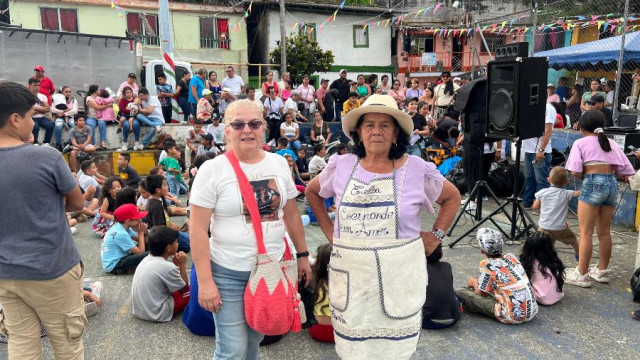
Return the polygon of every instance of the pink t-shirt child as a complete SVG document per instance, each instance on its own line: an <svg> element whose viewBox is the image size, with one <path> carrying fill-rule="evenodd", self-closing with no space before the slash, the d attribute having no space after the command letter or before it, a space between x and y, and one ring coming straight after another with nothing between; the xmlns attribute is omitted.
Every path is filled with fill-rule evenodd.
<svg viewBox="0 0 640 360"><path fill-rule="evenodd" d="M547 271L547 277L544 276L539 269L539 264L537 260L533 263L533 273L530 280L537 303L544 305L553 305L564 297L564 292L557 289L557 279Z"/></svg>
<svg viewBox="0 0 640 360"><path fill-rule="evenodd" d="M108 121L115 121L115 113L112 106L111 106L103 110L97 110L96 113L97 119ZM111 97L105 98L99 96L95 98L96 105L104 105L113 104L115 100Z"/></svg>

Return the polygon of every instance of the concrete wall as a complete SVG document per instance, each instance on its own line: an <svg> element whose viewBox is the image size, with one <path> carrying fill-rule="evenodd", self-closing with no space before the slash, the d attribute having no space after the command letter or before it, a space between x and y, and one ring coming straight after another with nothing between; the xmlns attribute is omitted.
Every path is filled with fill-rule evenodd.
<svg viewBox="0 0 640 360"><path fill-rule="evenodd" d="M176 60L189 62L196 65L207 64L212 68L217 67L213 63L219 63L218 69L223 69L223 64L247 64L247 46L246 26L241 26L237 32L230 28L243 18L241 14L219 14L218 18L229 18L231 49L201 49L199 35L199 17L205 17L214 14L210 11L197 12L172 10L171 14L174 37L175 56ZM36 29L42 29L40 13L40 7L63 8L70 8L77 9L78 27L79 32L83 33L116 36L124 36L127 28L126 16L119 16L116 10L107 5L96 5L84 4L80 5L47 1L20 1L11 3L11 23L25 28ZM145 60L159 58L159 46L143 46L143 56ZM127 10L133 12L144 12L150 14L157 14L157 9L140 8L138 9L134 6L126 6ZM241 76L246 76L246 67L237 66ZM146 5L140 2L140 6Z"/></svg>
<svg viewBox="0 0 640 360"><path fill-rule="evenodd" d="M323 50L331 50L334 55L334 66L328 74L330 80L338 78L338 73L341 68L364 73L375 73L379 75L391 72L391 29L383 27L377 28L368 28L369 34L369 48L354 48L353 43L353 24L363 22L371 17L370 15L345 15L339 14L335 22L328 22L322 29L316 32L319 45ZM285 20L285 28L288 37L292 32L297 35L298 29L292 30L292 24L297 22L314 23L319 26L332 14L290 11ZM268 52L275 48L276 42L280 40L280 24L278 10L269 10L268 41Z"/></svg>

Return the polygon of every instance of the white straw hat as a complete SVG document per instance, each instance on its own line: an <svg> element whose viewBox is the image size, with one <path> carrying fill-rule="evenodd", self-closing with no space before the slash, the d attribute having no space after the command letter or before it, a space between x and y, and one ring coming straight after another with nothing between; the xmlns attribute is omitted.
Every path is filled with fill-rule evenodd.
<svg viewBox="0 0 640 360"><path fill-rule="evenodd" d="M396 119L401 129L408 135L412 134L414 126L413 122L410 116L398 109L396 101L391 96L387 95L374 94L367 99L362 106L351 111L346 115L342 121L342 126L344 134L351 139L351 132L354 132L357 123L361 116L370 113L380 113L389 115Z"/></svg>

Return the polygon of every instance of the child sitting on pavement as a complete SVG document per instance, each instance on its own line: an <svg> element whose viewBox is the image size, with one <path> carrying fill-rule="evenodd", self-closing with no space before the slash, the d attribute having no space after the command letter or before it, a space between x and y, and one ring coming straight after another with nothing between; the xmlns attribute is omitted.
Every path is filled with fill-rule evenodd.
<svg viewBox="0 0 640 360"><path fill-rule="evenodd" d="M206 134L202 135L200 140L201 144L197 149L195 157L192 157L192 166L194 163L196 157L207 154L213 157L218 154L219 150L216 146L213 145L213 136L207 132Z"/></svg>
<svg viewBox="0 0 640 360"><path fill-rule="evenodd" d="M147 202L147 207L148 215L145 219L145 222L151 227L160 225L167 226L177 231L181 229L177 224L173 224L169 219L170 214L167 205L166 207L165 197L168 192L167 182L161 175L150 175L145 181L145 189L149 192L150 196ZM178 241L180 245L179 250L188 253L190 250L190 245L188 233L184 232L179 232L179 237Z"/></svg>
<svg viewBox="0 0 640 360"><path fill-rule="evenodd" d="M103 270L114 275L127 274L130 270L134 270L137 266L149 253L145 251L145 233L147 229L147 224L140 220L148 214L145 212L139 212L134 204L126 204L116 209L114 215L117 221L107 232L101 247L101 259Z"/></svg>
<svg viewBox="0 0 640 360"><path fill-rule="evenodd" d="M134 188L137 187L141 179L136 170L130 165L130 161L131 157L129 153L120 153L117 160L119 177L120 176L126 185Z"/></svg>
<svg viewBox="0 0 640 360"><path fill-rule="evenodd" d="M556 166L551 169L548 179L550 187L539 191L535 194L535 200L533 205L533 209L540 210L539 230L549 236L554 244L556 240L573 247L576 262L578 260L579 248L579 244L576 235L568 226L566 220L568 211L569 203L571 199L580 195L580 191L569 190L565 189L569 182L568 173L564 167Z"/></svg>
<svg viewBox="0 0 640 360"><path fill-rule="evenodd" d="M427 271L429 275L429 281L426 290L426 300L423 309L423 317L422 328L434 330L448 328L454 326L461 317L461 309L460 302L457 298L453 286L453 277L451 265L449 263L440 261L443 255L441 243L427 258Z"/></svg>
<svg viewBox="0 0 640 360"><path fill-rule="evenodd" d="M524 269L514 254L502 254L503 240L501 233L493 229L483 228L477 232L477 239L481 252L488 258L480 262L480 275L477 279L472 277L467 280L467 287L455 291L463 304L464 309L494 318L505 324L517 324L529 321L537 314L538 309L533 290Z"/></svg>
<svg viewBox="0 0 640 360"><path fill-rule="evenodd" d="M317 324L312 325L309 329L310 336L315 340L321 342L334 343L334 333L331 320L331 314L329 305L328 282L328 267L332 250L332 243L326 243L318 247L316 254L316 260L313 266L313 288L315 296L314 307L314 314Z"/></svg>
<svg viewBox="0 0 640 360"><path fill-rule="evenodd" d="M308 161L306 157L307 156L306 149L303 147L297 150L298 159L295 162L299 172L301 179L305 181L309 181L310 179L309 169L309 165Z"/></svg>
<svg viewBox="0 0 640 360"><path fill-rule="evenodd" d="M113 213L116 209L116 195L124 186L124 182L118 177L115 176L108 179L101 190L99 201L100 207L96 217L92 226L92 230L98 237L102 238L107 231L113 224L115 220Z"/></svg>
<svg viewBox="0 0 640 360"><path fill-rule="evenodd" d="M542 232L538 232L526 239L520 256L520 260L533 288L534 293L537 303L544 305L553 305L564 297L563 289L565 268L554 249L552 239L546 234Z"/></svg>
<svg viewBox="0 0 640 360"><path fill-rule="evenodd" d="M86 160L81 163L81 168L82 174L78 178L78 183L85 192L91 185L98 191L101 189L100 185L105 183L106 177L98 173L98 169L93 160Z"/></svg>
<svg viewBox="0 0 640 360"><path fill-rule="evenodd" d="M165 199L166 204L169 210L169 216L186 216L186 209L179 206L181 203L179 199L171 194L172 193L167 192ZM149 175L160 175L166 178L165 172L161 166L157 166L149 169ZM174 203L176 205L170 205ZM145 204L146 207L146 201Z"/></svg>
<svg viewBox="0 0 640 360"><path fill-rule="evenodd" d="M287 148L289 142L286 137L282 137L278 139L277 144L277 149L275 153L281 156L283 156L286 154L290 155L293 159L295 161L297 160L297 156L295 154L293 150Z"/></svg>
<svg viewBox="0 0 640 360"><path fill-rule="evenodd" d="M166 226L156 226L151 229L148 236L148 246L150 254L141 261L134 275L131 292L132 315L143 320L162 322L169 322L173 316L183 311L189 301L189 288L186 268L187 256L184 252L178 250L178 232ZM167 261L170 256L172 256L172 261Z"/></svg>

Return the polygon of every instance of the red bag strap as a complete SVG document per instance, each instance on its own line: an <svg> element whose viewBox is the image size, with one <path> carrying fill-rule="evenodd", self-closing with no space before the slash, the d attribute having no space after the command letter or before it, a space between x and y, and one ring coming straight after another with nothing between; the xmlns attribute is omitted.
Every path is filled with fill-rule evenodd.
<svg viewBox="0 0 640 360"><path fill-rule="evenodd" d="M238 180L242 197L248 209L254 230L258 249L258 254L266 254L266 249L264 244L262 226L256 199L254 193L253 189L246 175L241 168L238 159L233 150L228 150L225 155L231 164Z"/></svg>

